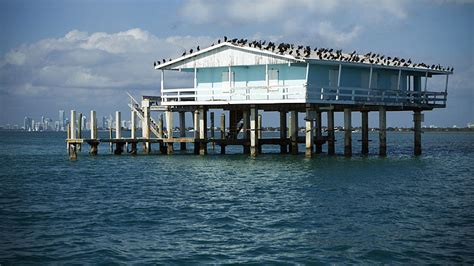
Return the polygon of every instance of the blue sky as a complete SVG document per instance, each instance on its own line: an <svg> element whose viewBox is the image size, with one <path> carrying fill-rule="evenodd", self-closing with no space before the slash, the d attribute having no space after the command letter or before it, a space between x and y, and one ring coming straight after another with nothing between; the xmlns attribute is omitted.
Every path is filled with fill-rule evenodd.
<svg viewBox="0 0 474 266"><path fill-rule="evenodd" d="M178 57L184 48L208 45L223 35L248 38L300 43L319 47L324 46L364 53L370 51L409 58L415 61L454 66L455 74L451 77L447 109L436 110L425 115L425 125L452 126L464 126L469 122L474 122L473 98L474 70L474 1L464 0L393 0L362 0L358 1L340 0L301 0L285 1L281 0L175 1L49 1L0 0L0 7L0 115L0 124L21 124L23 117L28 116L38 119L41 114L57 120L58 109L76 109L86 113L91 109L96 109L101 117L117 110L127 111L125 90L137 95L158 93L159 74L150 67L155 59ZM389 114L388 124L392 126L411 126L411 113ZM191 80L178 75L168 75L166 87L177 87L192 84ZM429 85L442 87L442 80L433 80ZM264 124L273 124L271 116ZM375 120L376 114L371 114L371 120ZM357 126L357 115L353 122Z"/></svg>

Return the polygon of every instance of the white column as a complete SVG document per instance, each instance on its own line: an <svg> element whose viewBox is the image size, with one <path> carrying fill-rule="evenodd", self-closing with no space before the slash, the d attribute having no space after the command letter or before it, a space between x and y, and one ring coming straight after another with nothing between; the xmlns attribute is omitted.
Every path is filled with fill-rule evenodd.
<svg viewBox="0 0 474 266"><path fill-rule="evenodd" d="M253 106L250 110L250 143L251 145L250 150L251 156L257 156L258 150L258 141L257 134L256 129L257 131L258 116L258 112L257 108Z"/></svg>
<svg viewBox="0 0 474 266"><path fill-rule="evenodd" d="M166 111L165 115L166 117L166 123L168 135L168 139L174 138L173 137L173 112L169 111Z"/></svg>
<svg viewBox="0 0 474 266"><path fill-rule="evenodd" d="M121 137L121 113L120 111L116 111L116 133L115 137L116 139L120 139Z"/></svg>
<svg viewBox="0 0 474 266"><path fill-rule="evenodd" d="M70 139L76 139L76 112L75 110L71 110L70 116L71 114L70 121Z"/></svg>
<svg viewBox="0 0 474 266"><path fill-rule="evenodd" d="M97 139L97 126L96 111L92 110L91 109L90 116L90 129L91 139Z"/></svg>
<svg viewBox="0 0 474 266"><path fill-rule="evenodd" d="M131 113L131 138L134 139L136 138L136 116L137 118L135 111L132 110Z"/></svg>
<svg viewBox="0 0 474 266"><path fill-rule="evenodd" d="M314 123L314 116L315 118L314 112L310 108L306 108L306 118L305 122L306 126L305 139L306 149L305 153L306 157L311 157L313 154L313 147L314 139L313 135Z"/></svg>

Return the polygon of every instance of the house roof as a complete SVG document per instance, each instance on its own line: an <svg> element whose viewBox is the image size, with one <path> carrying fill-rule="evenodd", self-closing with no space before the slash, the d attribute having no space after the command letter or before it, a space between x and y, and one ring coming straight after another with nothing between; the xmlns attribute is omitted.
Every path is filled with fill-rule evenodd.
<svg viewBox="0 0 474 266"><path fill-rule="evenodd" d="M413 63L410 59L406 60L402 58L385 56L380 54L372 53L368 53L364 55L358 54L355 51L351 53L346 53L341 50L337 50L324 48L314 49L308 46L298 46L291 44L281 43L277 46L275 43L269 42L268 43L259 41L248 42L245 40L234 39L219 43L192 53L186 53L182 56L167 62L162 62L158 61L154 63L156 69L175 69L184 62L188 62L211 53L218 49L228 48L263 56L275 58L282 62L288 63L333 64L339 64L357 66L362 66L391 69L400 69L410 71L428 72L430 74L453 74L453 69L446 68L439 65L429 65L422 63Z"/></svg>

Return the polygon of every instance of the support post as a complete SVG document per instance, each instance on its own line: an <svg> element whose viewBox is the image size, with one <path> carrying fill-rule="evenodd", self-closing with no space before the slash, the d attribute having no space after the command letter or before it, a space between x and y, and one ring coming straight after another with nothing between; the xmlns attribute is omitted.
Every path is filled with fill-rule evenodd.
<svg viewBox="0 0 474 266"><path fill-rule="evenodd" d="M334 155L335 153L335 141L334 122L334 112L333 110L329 110L327 113L328 127L328 155Z"/></svg>
<svg viewBox="0 0 474 266"><path fill-rule="evenodd" d="M307 157L312 157L313 153L314 136L313 132L314 122L314 112L310 107L306 107L306 113L305 124L306 128L305 133L305 142L306 146L305 155Z"/></svg>
<svg viewBox="0 0 474 266"><path fill-rule="evenodd" d="M248 140L250 139L250 115L248 110L244 110L243 113L243 128L242 126L243 132L243 139ZM245 154L249 154L250 152L250 147L246 144L244 144L243 149L243 153Z"/></svg>
<svg viewBox="0 0 474 266"><path fill-rule="evenodd" d="M298 112L296 111L291 111L290 113L291 119L290 123L291 133L291 153L294 154L298 154Z"/></svg>
<svg viewBox="0 0 474 266"><path fill-rule="evenodd" d="M347 108L344 108L344 130L345 134L344 141L344 155L349 158L352 154L352 135L351 116L351 109Z"/></svg>
<svg viewBox="0 0 474 266"><path fill-rule="evenodd" d="M287 141L287 112L285 111L281 111L279 112L280 116L280 151L282 154L286 154L288 152L287 147L288 147L286 143Z"/></svg>
<svg viewBox="0 0 474 266"><path fill-rule="evenodd" d="M225 115L223 112L221 115L220 132L220 137L223 142L225 139L225 121ZM225 154L225 146L222 141L220 146L221 148L221 154Z"/></svg>
<svg viewBox="0 0 474 266"><path fill-rule="evenodd" d="M215 144L214 140L215 136L215 130L214 132L215 126L215 122L214 117L215 119L214 112L210 112L210 137L213 141L212 142L212 146L211 144L213 151L215 148Z"/></svg>
<svg viewBox="0 0 474 266"><path fill-rule="evenodd" d="M141 104L144 118L142 122L142 136L144 139L149 140L150 138L150 122L151 124L150 117L150 105L149 100L145 99L141 101ZM150 142L144 142L144 146L143 146L145 153L150 153Z"/></svg>
<svg viewBox="0 0 474 266"><path fill-rule="evenodd" d="M76 139L76 112L75 110L71 110L70 125L70 139Z"/></svg>
<svg viewBox="0 0 474 266"><path fill-rule="evenodd" d="M318 154L322 153L322 115L320 111L317 111L316 114L316 154Z"/></svg>
<svg viewBox="0 0 474 266"><path fill-rule="evenodd" d="M199 110L195 110L193 114L194 130L194 140L195 138L194 145L194 152L195 154L199 154L200 142L199 141L200 136L199 121Z"/></svg>
<svg viewBox="0 0 474 266"><path fill-rule="evenodd" d="M180 133L180 137L182 138L186 137L185 117L185 113L184 111L180 111L179 114L179 119ZM181 142L180 145L180 149L181 151L185 151L186 149L186 144L185 142Z"/></svg>
<svg viewBox="0 0 474 266"><path fill-rule="evenodd" d="M386 136L386 108L383 106L382 105L379 109L379 155L381 156L385 156L387 155Z"/></svg>
<svg viewBox="0 0 474 266"><path fill-rule="evenodd" d="M131 148L130 152L132 155L136 155L137 153L137 142L135 141L137 137L136 136L136 122L137 116L135 112L135 111L132 110L131 113L131 139L133 140L131 143Z"/></svg>
<svg viewBox="0 0 474 266"><path fill-rule="evenodd" d="M206 107L202 106L200 108L199 115L200 113L199 120L199 129L201 142L200 143L199 154L202 155L206 155L207 153L207 112Z"/></svg>
<svg viewBox="0 0 474 266"><path fill-rule="evenodd" d="M78 114L78 118L77 135L78 139L82 139L82 113L80 113ZM80 151L81 151L81 146L83 146L79 143L78 145L77 143L77 150Z"/></svg>
<svg viewBox="0 0 474 266"><path fill-rule="evenodd" d="M258 150L257 151L258 143L257 133L258 113L258 109L254 106L252 106L250 110L250 153L253 157L257 156Z"/></svg>
<svg viewBox="0 0 474 266"><path fill-rule="evenodd" d="M116 122L115 124L116 128L116 132L115 137L116 139L120 139L121 137L121 113L120 111L116 111L115 115L116 117Z"/></svg>
<svg viewBox="0 0 474 266"><path fill-rule="evenodd" d="M158 118L157 124L158 130L158 138L163 139L164 137L164 121L163 114L161 113ZM160 142L159 145L159 150L161 154L166 154L167 152L167 148L165 144L166 143Z"/></svg>
<svg viewBox="0 0 474 266"><path fill-rule="evenodd" d="M416 155L417 156L422 154L421 139L421 132L422 134L421 128L421 124L422 120L423 120L421 111L419 110L415 110L413 115L414 129L414 155Z"/></svg>
<svg viewBox="0 0 474 266"><path fill-rule="evenodd" d="M361 113L361 117L362 141L362 147L361 152L363 155L367 155L369 152L369 136L368 117L368 111L362 111Z"/></svg>
<svg viewBox="0 0 474 266"><path fill-rule="evenodd" d="M173 138L173 127L174 129L173 122L173 112L171 111L166 111L166 118L167 134L168 140L172 140ZM172 154L174 150L173 147L173 142L167 142L167 154Z"/></svg>
<svg viewBox="0 0 474 266"><path fill-rule="evenodd" d="M260 114L258 114L257 125L257 138L260 139L262 138L262 115ZM258 148L258 153L261 154L262 152L262 146L259 141L259 144L257 148Z"/></svg>
<svg viewBox="0 0 474 266"><path fill-rule="evenodd" d="M90 116L90 134L91 141L90 154L92 155L96 155L98 151L98 142L96 142L97 138L97 128L96 111L92 110L91 109Z"/></svg>

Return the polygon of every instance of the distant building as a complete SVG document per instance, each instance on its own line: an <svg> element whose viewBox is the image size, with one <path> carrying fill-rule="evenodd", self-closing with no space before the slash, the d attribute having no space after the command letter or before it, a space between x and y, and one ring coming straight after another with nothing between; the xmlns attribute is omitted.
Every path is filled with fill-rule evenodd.
<svg viewBox="0 0 474 266"><path fill-rule="evenodd" d="M467 126L469 128L474 128L474 123L468 123Z"/></svg>
<svg viewBox="0 0 474 266"><path fill-rule="evenodd" d="M65 130L65 114L64 110L59 110L59 130L61 131Z"/></svg>

